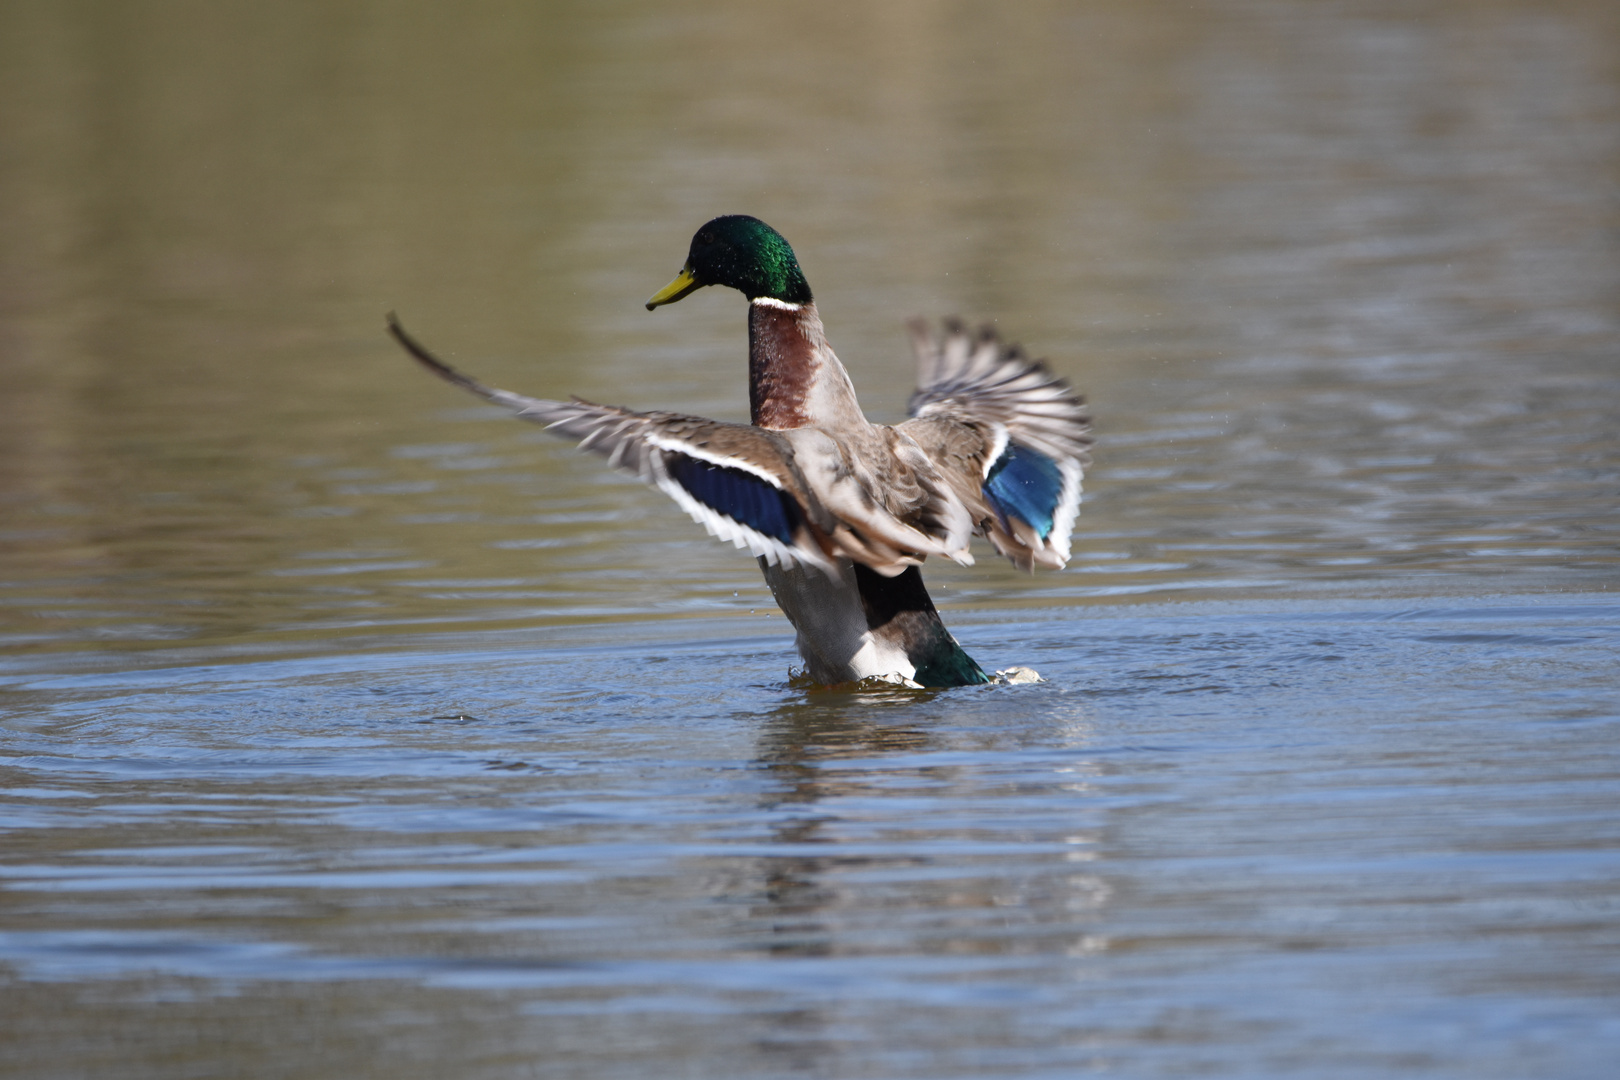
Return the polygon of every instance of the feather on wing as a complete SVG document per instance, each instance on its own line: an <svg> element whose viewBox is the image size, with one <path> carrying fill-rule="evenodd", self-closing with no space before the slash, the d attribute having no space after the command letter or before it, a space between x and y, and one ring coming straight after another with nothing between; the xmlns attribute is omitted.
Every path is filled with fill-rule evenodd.
<svg viewBox="0 0 1620 1080"><path fill-rule="evenodd" d="M785 568L802 563L832 574L835 566L817 537L835 523L809 492L792 458L792 448L774 432L670 412L641 412L579 400L563 401L540 399L490 387L450 367L414 340L391 315L389 331L415 359L444 379L567 438L663 491L712 535Z"/></svg>
<svg viewBox="0 0 1620 1080"><path fill-rule="evenodd" d="M957 498L932 476L934 469L924 458L924 472L910 467L882 443L865 453L855 453L848 441L817 428L805 427L772 432L793 447L793 457L812 492L834 521L829 537L833 545L849 557L886 576L895 576L933 554L970 566L973 560L967 549L971 523ZM873 428L864 434L871 440L883 440L885 429Z"/></svg>
<svg viewBox="0 0 1620 1080"><path fill-rule="evenodd" d="M450 367L414 340L391 315L388 329L407 352L440 377L606 457L611 465L633 473L667 494L710 533L784 568L803 563L833 576L835 557L844 556L891 577L935 554L971 564L967 549L972 523L966 510L915 443L890 429L870 428L841 439L815 428L772 430L669 412L642 412L587 402L538 399L491 387Z"/></svg>
<svg viewBox="0 0 1620 1080"><path fill-rule="evenodd" d="M946 322L944 338L937 340L926 324L917 320L910 325L919 368L919 384L908 405L912 418L896 429L912 438L931 460L973 517L976 529L1024 570L1037 564L1058 569L1066 563L1090 444L1089 421L1083 399L1041 362L1028 359L1017 346L1005 346L988 326L971 337L959 321Z"/></svg>

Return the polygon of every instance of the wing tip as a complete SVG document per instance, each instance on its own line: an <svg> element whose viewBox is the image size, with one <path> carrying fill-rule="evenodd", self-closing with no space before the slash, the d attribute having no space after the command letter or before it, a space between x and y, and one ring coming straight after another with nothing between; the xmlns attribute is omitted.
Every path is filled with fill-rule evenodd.
<svg viewBox="0 0 1620 1080"><path fill-rule="evenodd" d="M385 317L385 324L388 332L407 354L438 376L485 399L502 403L502 395L506 393L487 386L475 379L456 370L407 332L395 312L390 310Z"/></svg>

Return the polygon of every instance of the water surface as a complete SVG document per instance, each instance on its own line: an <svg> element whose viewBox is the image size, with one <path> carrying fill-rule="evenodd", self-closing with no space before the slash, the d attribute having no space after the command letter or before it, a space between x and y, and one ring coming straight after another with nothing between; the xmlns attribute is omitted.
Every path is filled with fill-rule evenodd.
<svg viewBox="0 0 1620 1080"><path fill-rule="evenodd" d="M1044 4L981 12L934 4L668 10L650 5L287 5L262 13L149 4L13 5L0 14L0 1038L0 1072L21 1077L118 1076L1604 1076L1620 1047L1620 713L1614 673L1620 607L1620 25L1611 4ZM676 270L697 223L735 210L761 215L791 238L870 413L897 419L911 385L902 320L915 314L993 321L1088 392L1099 442L1069 570L1031 577L992 562L927 570L948 622L986 666L1034 665L1047 683L935 693L815 694L790 684L791 638L750 560L706 537L657 494L417 372L381 333L386 310L468 370L514 390L745 417L743 304L712 290L651 315L640 304Z"/></svg>

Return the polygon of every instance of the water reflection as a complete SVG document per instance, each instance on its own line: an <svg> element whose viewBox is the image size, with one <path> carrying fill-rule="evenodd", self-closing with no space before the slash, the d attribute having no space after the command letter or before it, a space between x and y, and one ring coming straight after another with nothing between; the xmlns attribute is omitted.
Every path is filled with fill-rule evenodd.
<svg viewBox="0 0 1620 1080"><path fill-rule="evenodd" d="M985 729L966 737L956 722L973 711L941 700L942 712L929 706L935 694L895 691L874 693L818 693L748 721L761 727L757 762L775 782L760 802L781 853L758 860L761 902L750 914L771 928L761 950L772 956L821 957L891 952L917 940L945 956L1012 957L1036 955L1083 957L1107 947L1098 923L1115 888L1089 867L1106 832L1091 804L1101 767L1084 754L1091 734L1084 718L1068 719L1049 694L1039 707L1040 724L1011 733ZM1024 795L1043 803L1042 827L1010 837L993 822ZM994 985L1001 976L964 969L939 976L968 989L981 980ZM1004 716L1015 688L992 688L1004 700L982 704L987 716ZM1037 766L1015 758L1031 744L1047 749ZM954 718L948 735L930 729L928 714ZM903 930L891 921L905 911Z"/></svg>
<svg viewBox="0 0 1620 1080"><path fill-rule="evenodd" d="M0 853L0 1010L17 1076L231 1074L266 1064L305 1077L855 1075L1603 1076L1614 1070L1615 586L1619 571L1620 7L1609 0L1303 4L1272 0L997 4L751 4L171 5L0 4ZM753 211L792 235L840 352L875 416L898 416L911 385L905 316L989 318L1089 392L1100 438L1070 570L1030 579L994 563L929 573L974 652L1039 668L1052 684L900 699L804 696L784 684L792 646L755 569L632 481L419 375L383 336L382 313L396 308L465 368L512 389L744 417L742 310L717 296L646 314L695 225L720 211Z"/></svg>
<svg viewBox="0 0 1620 1080"><path fill-rule="evenodd" d="M815 956L829 954L834 930L820 916L839 903L840 891L830 878L851 869L897 865L893 857L851 855L839 847L837 810L821 804L865 792L871 783L865 771L846 774L835 767L840 759L879 758L888 753L925 752L935 743L926 731L887 715L889 706L909 704L932 694L900 691L826 692L809 695L810 700L790 703L762 718L758 763L777 784L760 803L772 821L772 840L791 853L762 860L764 906L751 914L770 921L773 937L766 950L774 954ZM810 845L824 846L825 855L800 854Z"/></svg>
<svg viewBox="0 0 1620 1080"><path fill-rule="evenodd" d="M406 635L432 626L532 625L612 616L672 617L770 606L750 568L648 494L494 413L466 409L392 354L379 315L396 306L465 366L514 389L744 416L742 313L718 297L654 318L639 303L669 272L693 224L720 210L754 210L789 231L819 286L830 331L873 412L893 418L911 385L901 320L912 313L988 318L1077 381L1095 401L1100 445L1070 573L1030 580L992 562L940 581L958 606L1073 605L1134 595L1385 589L1594 587L1620 574L1608 478L1620 465L1612 344L1620 330L1612 4L1572 1L1543 5L1432 5L1405 12L1250 3L1206 6L1041 4L997 17L930 5L833 5L812 26L756 4L677 13L516 4L477 20L409 7L385 20L361 6L182 19L166 9L95 4L9 8L0 18L0 122L14 151L0 167L0 487L6 500L0 639L19 650L159 647L175 641L310 648L360 627Z"/></svg>
<svg viewBox="0 0 1620 1080"><path fill-rule="evenodd" d="M320 1045L262 1049L317 1076L365 1071L341 1042L390 1030L395 1015L466 1016L453 1030L416 1029L434 1060L390 1057L392 1076L445 1075L451 1056L479 1060L489 1039L526 1061L645 1070L658 1054L763 1076L795 1062L840 1075L940 1075L986 1057L1014 1075L1075 1072L1079 1046L1102 1045L1122 1063L1225 1061L1325 1044L1351 1062L1376 1038L1404 1053L1435 1050L1433 1028L1401 1018L1441 1006L1461 1018L1444 1051L1458 1061L1533 1047L1549 986L1565 1003L1571 1035L1608 1016L1600 946L1613 904L1612 602L1500 605L1166 604L1094 613L1082 647L1063 613L1019 617L1015 631L1053 681L929 694L800 694L773 678L783 661L737 636L615 643L606 629L569 646L326 658L38 678L27 692L31 716L7 720L0 812L15 838L0 861L0 994L21 1018L31 1074L63 1075L88 1052L66 1036L92 1014L141 1060L241 1061L198 1035L229 1022L255 1047L317 999L333 1012ZM727 671L724 683L621 678L632 653L651 670ZM976 650L1008 628L968 624ZM1518 683L1560 691L1526 697Z"/></svg>

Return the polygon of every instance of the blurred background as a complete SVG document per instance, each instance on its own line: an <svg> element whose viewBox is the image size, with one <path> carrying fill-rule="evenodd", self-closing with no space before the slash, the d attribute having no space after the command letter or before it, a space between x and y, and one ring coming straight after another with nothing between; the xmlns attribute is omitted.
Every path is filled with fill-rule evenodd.
<svg viewBox="0 0 1620 1080"><path fill-rule="evenodd" d="M1363 593L1609 588L1620 565L1620 12L1605 2L1109 3L819 5L815 11L745 4L362 4L8 3L0 15L0 581L4 641L25 651L165 645L300 647L335 636L441 627L735 613L770 605L751 560L710 540L659 497L422 375L381 332L385 311L483 379L529 393L746 417L744 305L715 290L651 315L641 302L678 269L695 226L722 211L763 216L796 245L834 342L875 419L900 419L913 377L902 321L913 314L992 323L1067 374L1092 399L1099 444L1070 572L1030 579L997 564L932 570L942 602L993 607L1338 588Z"/></svg>
<svg viewBox="0 0 1620 1080"><path fill-rule="evenodd" d="M1620 573L1620 5L1610 0L1247 0L816 3L3 2L0 35L0 1077L665 1077L1608 1077L1620 1055L1620 721L1614 695ZM993 323L1089 395L1098 439L1070 567L1029 577L994 559L925 571L948 623L986 668L1034 665L1046 683L928 693L811 693L788 683L793 644L751 558L709 538L662 495L424 374L384 334L386 312L467 372L522 393L747 418L745 304L720 289L647 313L702 221L727 211L759 215L790 239L871 417L900 419L914 378L903 323L912 315Z"/></svg>

